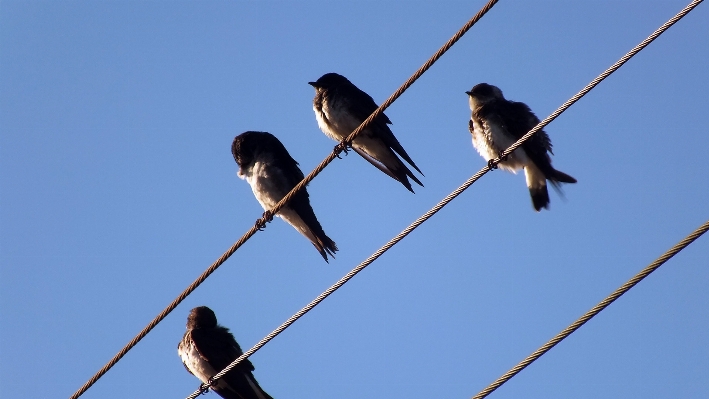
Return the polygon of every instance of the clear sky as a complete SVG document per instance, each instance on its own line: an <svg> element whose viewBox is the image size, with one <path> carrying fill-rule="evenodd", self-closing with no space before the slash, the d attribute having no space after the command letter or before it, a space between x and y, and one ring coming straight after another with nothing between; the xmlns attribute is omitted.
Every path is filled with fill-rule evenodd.
<svg viewBox="0 0 709 399"><path fill-rule="evenodd" d="M340 72L381 103L480 8L486 1L265 2L261 1L0 1L0 8L0 387L24 398L66 398L74 392L234 242L263 213L246 182L238 179L229 147L234 136L246 130L265 130L278 136L307 175L336 144L319 131L312 109L313 88L306 83L328 72ZM253 356L258 381L274 398L469 398L553 336L709 217L709 133L705 124L709 106L709 6L704 3L546 128L554 144L554 166L578 179L578 184L564 186L565 199L551 190L551 209L535 214L522 176L499 171L490 173L344 287ZM481 81L499 86L508 99L526 102L541 120L686 5L690 0L566 1L502 1L386 112L398 139L426 176L414 195L352 153L330 165L308 188L314 210L327 233L341 249L327 265L308 241L279 219L257 234L83 396L87 398L184 398L198 388L198 380L185 371L175 351L191 307L209 305L246 350L485 165L469 140L467 90ZM703 237L494 394L494 398L709 397L709 237Z"/></svg>

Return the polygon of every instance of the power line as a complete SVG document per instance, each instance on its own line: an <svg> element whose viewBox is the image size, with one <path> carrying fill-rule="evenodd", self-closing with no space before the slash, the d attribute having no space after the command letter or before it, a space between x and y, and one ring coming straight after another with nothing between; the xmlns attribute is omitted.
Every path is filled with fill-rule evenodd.
<svg viewBox="0 0 709 399"><path fill-rule="evenodd" d="M337 145L331 154L324 160L271 209L265 212L261 218L236 242L218 259L208 268L187 288L126 345L105 365L78 390L69 399L77 399L110 369L188 296L200 285L236 251L258 231L264 228L273 217L296 193L310 182L330 163L351 144L352 140L414 83L425 72L490 10L499 0L489 0L487 4L476 14L395 92L381 105L356 129L350 135Z"/></svg>
<svg viewBox="0 0 709 399"><path fill-rule="evenodd" d="M645 268L582 316L538 349L476 395L471 399L481 399L487 396L521 371L579 328L650 274L683 249L709 230L709 220Z"/></svg>
<svg viewBox="0 0 709 399"><path fill-rule="evenodd" d="M236 359L224 369L212 377L208 383L201 384L199 389L192 393L187 399L194 399L201 394L207 392L210 384L222 377L234 367L254 353L333 293L352 278L440 210L488 172L496 168L499 161L520 146L536 132L542 129L626 62L648 45L671 26L704 0L694 0L691 4L681 11L626 54L565 103L506 150L501 153L499 157L490 161L487 167L480 170L459 187L411 224L396 236L308 304L288 319L277 328Z"/></svg>
<svg viewBox="0 0 709 399"><path fill-rule="evenodd" d="M507 149L501 153L499 157L490 161L490 166L496 166L500 161L500 159L505 157L519 147L525 141L534 134L556 118L569 107L581 98L597 85L658 37L670 27L699 5L704 0L693 0L690 4L669 20L649 36L596 78L583 89L566 102L558 109L523 136L515 143Z"/></svg>

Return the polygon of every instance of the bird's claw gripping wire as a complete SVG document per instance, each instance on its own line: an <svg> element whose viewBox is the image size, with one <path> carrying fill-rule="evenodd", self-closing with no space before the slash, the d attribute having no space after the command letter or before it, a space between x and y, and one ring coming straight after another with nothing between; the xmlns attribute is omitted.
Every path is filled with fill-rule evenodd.
<svg viewBox="0 0 709 399"><path fill-rule="evenodd" d="M213 377L210 377L207 381L207 382L200 384L199 391L199 395L205 395L209 392L210 388L217 384L216 383L213 379Z"/></svg>
<svg viewBox="0 0 709 399"><path fill-rule="evenodd" d="M497 159L490 159L487 163L488 169L492 171L493 170L498 168L499 163L507 161L508 157L508 154L507 154L503 156L504 151L499 153Z"/></svg>
<svg viewBox="0 0 709 399"><path fill-rule="evenodd" d="M340 153L344 152L345 155L348 155L349 149L348 151L348 147L350 147L349 143L342 142L337 144L334 148L335 153L338 159L343 159L340 157Z"/></svg>
<svg viewBox="0 0 709 399"><path fill-rule="evenodd" d="M272 212L268 210L263 213L262 218L258 219L256 222L256 226L259 231L263 231L265 228L267 223L271 222L272 221L274 216Z"/></svg>

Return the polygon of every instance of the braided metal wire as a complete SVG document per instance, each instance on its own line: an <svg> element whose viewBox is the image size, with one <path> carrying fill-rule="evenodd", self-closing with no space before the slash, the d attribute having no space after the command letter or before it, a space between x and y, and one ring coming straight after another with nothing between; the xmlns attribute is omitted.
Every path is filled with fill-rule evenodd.
<svg viewBox="0 0 709 399"><path fill-rule="evenodd" d="M542 129L592 89L655 39L695 7L703 0L695 0L688 6L653 33L595 79L588 85L541 122L506 150L499 157L492 161L485 167L472 176L464 183L387 243L308 304L288 319L220 372L213 376L212 380L216 381L223 376L242 361L250 356L308 312L365 268L454 199L488 172L496 167L500 160L520 146L536 132ZM205 388L207 384L201 384L199 389L186 398L195 399ZM358 132L365 123L363 123L351 136ZM374 119L370 116L365 122Z"/></svg>
<svg viewBox="0 0 709 399"><path fill-rule="evenodd" d="M78 390L69 399L76 399L84 393L124 356L159 323L202 283L241 246L252 236L259 230L258 220L256 224L233 245L201 275L156 317L137 335L127 344L105 365L90 379Z"/></svg>
<svg viewBox="0 0 709 399"><path fill-rule="evenodd" d="M256 221L254 226L249 230L172 302L106 364L79 389L69 399L75 399L79 397L110 369L129 351L201 284L237 250L258 231L262 230L273 217L295 194L309 183L347 147L357 135L363 130L379 115L399 97L424 73L500 0L491 0L476 14L393 94L369 117L334 149L332 153L324 160L271 209L265 212L261 218Z"/></svg>
<svg viewBox="0 0 709 399"><path fill-rule="evenodd" d="M446 43L403 84L348 136L339 143L328 157L324 160L309 174L272 208L271 212L275 214L303 187L310 183L317 175L343 151L349 146L357 135L369 126L372 121L380 115L397 99L447 51L500 0L491 0L482 8Z"/></svg>
<svg viewBox="0 0 709 399"><path fill-rule="evenodd" d="M431 217L460 194L488 171L487 169L483 169L470 178L461 186L446 197L430 210L420 217L400 233L330 287L279 326L242 355L236 359L228 366L223 370L212 377L213 381L223 377L223 376L242 361L254 353L279 334L333 293L401 240ZM193 399L200 395L206 384L201 384L199 389L190 395L187 399Z"/></svg>
<svg viewBox="0 0 709 399"><path fill-rule="evenodd" d="M534 352L473 397L472 399L481 399L487 396L521 371L579 328L650 274L683 249L709 230L709 220L645 268L582 316Z"/></svg>
<svg viewBox="0 0 709 399"><path fill-rule="evenodd" d="M579 92L567 101L558 109L523 136L511 146L500 154L498 158L490 161L490 167L494 168L499 162L516 149L526 140L556 118L568 108L580 99L603 80L609 76L658 37L669 28L700 4L704 0L694 0L676 15L664 24L610 67L596 78Z"/></svg>

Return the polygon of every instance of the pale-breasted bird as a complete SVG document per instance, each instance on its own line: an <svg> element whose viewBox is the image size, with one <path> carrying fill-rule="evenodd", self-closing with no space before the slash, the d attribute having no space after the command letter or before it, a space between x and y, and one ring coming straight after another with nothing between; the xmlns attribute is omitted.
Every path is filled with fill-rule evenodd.
<svg viewBox="0 0 709 399"><path fill-rule="evenodd" d="M278 139L270 133L249 131L236 136L232 144L232 154L239 167L238 176L249 183L256 198L266 212L271 209L305 177L297 163ZM276 214L311 241L323 258L328 261L327 255L333 256L338 249L335 243L326 235L317 219L311 206L307 189L304 187Z"/></svg>
<svg viewBox="0 0 709 399"><path fill-rule="evenodd" d="M319 127L329 137L337 141L341 141L353 131L378 108L372 97L354 85L345 77L335 73L327 73L314 82L308 83L315 88L316 94L313 101L313 107ZM397 154L423 175L420 170L405 151L388 126L391 122L387 116L383 113L352 141L352 149L373 165L405 186L409 191L413 190L408 178L422 186L420 181L399 158Z"/></svg>
<svg viewBox="0 0 709 399"><path fill-rule="evenodd" d="M528 106L523 103L506 100L498 87L484 83L480 83L467 92L472 113L469 123L469 129L474 147L487 162L494 159L540 122ZM527 184L535 210L539 211L543 208L548 208L549 198L546 181L548 180L557 190L561 183L577 183L576 179L552 167L549 152L553 155L551 142L546 132L541 129L499 163L499 167L515 173L520 169L524 169Z"/></svg>
<svg viewBox="0 0 709 399"><path fill-rule="evenodd" d="M208 383L209 379L224 369L231 363L244 353L228 329L217 324L217 320L213 311L204 305L191 310L187 320L187 330L178 346L178 353L186 369L204 383ZM253 375L254 367L248 359L244 360L215 382L210 388L224 399L273 399L259 385Z"/></svg>

